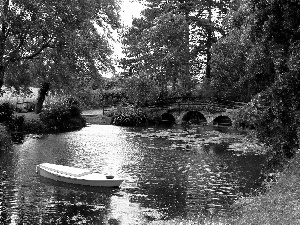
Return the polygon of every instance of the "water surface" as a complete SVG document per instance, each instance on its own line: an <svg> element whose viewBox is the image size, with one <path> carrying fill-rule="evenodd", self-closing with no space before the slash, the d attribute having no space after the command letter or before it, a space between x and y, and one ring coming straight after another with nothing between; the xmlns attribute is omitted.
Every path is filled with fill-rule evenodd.
<svg viewBox="0 0 300 225"><path fill-rule="evenodd" d="M230 129L226 130L204 126L195 126L187 127L175 126L171 127L125 128L108 125L91 125L79 131L61 134L37 135L28 135L22 144L16 144L11 151L1 155L0 164L3 170L7 171L7 177L0 186L1 207L2 217L0 221L6 224L145 224L155 221L166 221L174 219L186 219L195 217L224 216L228 215L231 210L230 206L240 195L246 195L261 185L261 167L265 157L254 154L243 154L241 150L245 149L244 136ZM117 175L124 178L124 182L119 189L84 187L61 183L42 178L35 173L35 165L45 162L87 168L101 173ZM248 148L255 148L248 142Z"/></svg>

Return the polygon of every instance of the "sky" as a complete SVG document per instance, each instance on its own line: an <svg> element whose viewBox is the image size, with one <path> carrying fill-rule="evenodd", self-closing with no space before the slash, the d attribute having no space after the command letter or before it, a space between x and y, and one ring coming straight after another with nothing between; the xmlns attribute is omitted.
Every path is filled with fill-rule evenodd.
<svg viewBox="0 0 300 225"><path fill-rule="evenodd" d="M131 0L122 0L120 16L121 16L121 22L126 26L131 26L132 24L132 19L140 16L140 14L143 9L143 5L135 1ZM120 57L122 56L122 52L121 45L118 41L119 39L117 33L115 33L115 38L116 40L114 44L114 54L116 57Z"/></svg>
<svg viewBox="0 0 300 225"><path fill-rule="evenodd" d="M139 3L135 0L122 0L121 6L121 10L120 14L121 18L121 23L125 26L131 26L133 18L135 18L139 17L141 12L144 8L142 4ZM115 40L115 41L111 43L114 51L113 57L116 59L123 57L120 39L118 35L117 31L113 31L113 36ZM113 75L109 73L107 74L103 74L103 76L108 77L112 77ZM117 72L121 72L121 69L117 67L115 67Z"/></svg>
<svg viewBox="0 0 300 225"><path fill-rule="evenodd" d="M135 1L131 0L122 0L121 11L121 20L123 21L124 25L126 25L130 26L132 21L132 18L135 17L139 17L140 13L143 9L143 5Z"/></svg>

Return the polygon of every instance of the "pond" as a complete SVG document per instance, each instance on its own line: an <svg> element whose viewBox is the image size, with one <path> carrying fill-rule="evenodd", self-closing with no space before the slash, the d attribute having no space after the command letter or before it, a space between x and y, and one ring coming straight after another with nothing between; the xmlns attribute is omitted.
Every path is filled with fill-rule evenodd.
<svg viewBox="0 0 300 225"><path fill-rule="evenodd" d="M244 153L245 149L251 150L260 146L247 142L244 135L229 128L202 126L183 127L179 125L165 127L127 128L108 125L89 125L81 130L62 134L32 135L26 136L22 144L15 144L11 150L1 154L0 166L7 174L0 187L0 202L1 222L6 224L148 224L157 221L185 220L196 217L205 218L212 216L222 217L230 214L232 203L242 195L246 195L261 186L262 180L261 169L266 157L253 153ZM117 175L125 179L120 188L114 189L76 186L52 181L38 176L35 172L35 165L46 162L92 169L97 172Z"/></svg>

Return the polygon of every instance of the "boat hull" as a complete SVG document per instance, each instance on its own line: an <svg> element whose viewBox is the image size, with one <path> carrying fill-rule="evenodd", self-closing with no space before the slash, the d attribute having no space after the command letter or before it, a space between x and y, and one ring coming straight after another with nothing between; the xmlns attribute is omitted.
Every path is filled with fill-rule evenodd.
<svg viewBox="0 0 300 225"><path fill-rule="evenodd" d="M96 173L86 170L58 165L46 163L45 164L41 164L36 166L36 171L40 176L54 180L67 183L81 185L89 186L110 187L119 187L124 180L122 179L115 178L111 179L107 179L106 176L98 173ZM69 171L73 169L76 173L72 173Z"/></svg>

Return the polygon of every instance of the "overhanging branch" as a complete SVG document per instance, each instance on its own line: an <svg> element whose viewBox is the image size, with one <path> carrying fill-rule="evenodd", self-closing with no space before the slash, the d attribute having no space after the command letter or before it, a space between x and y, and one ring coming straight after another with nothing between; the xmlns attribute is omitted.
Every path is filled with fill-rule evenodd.
<svg viewBox="0 0 300 225"><path fill-rule="evenodd" d="M45 49L50 48L54 47L53 46L52 47L50 43L52 40L52 38L50 38L45 42L34 52L33 53L26 56L16 56L16 54L12 54L9 58L8 61L13 62L22 61L20 60L29 59L33 59L35 58L42 53Z"/></svg>
<svg viewBox="0 0 300 225"><path fill-rule="evenodd" d="M33 53L27 56L23 57L20 58L22 59L32 59L34 58L43 52L46 48L50 47L50 43L52 39L49 39L47 42L43 43L39 49Z"/></svg>

